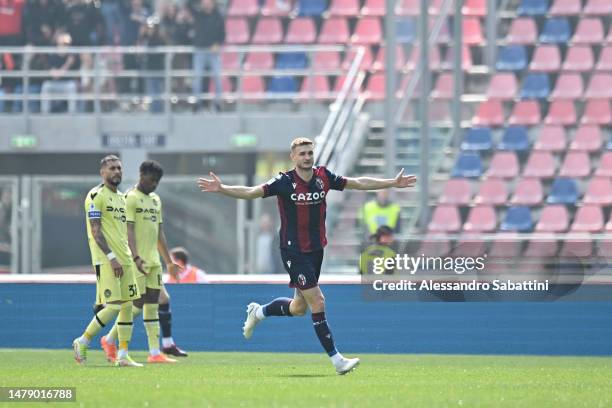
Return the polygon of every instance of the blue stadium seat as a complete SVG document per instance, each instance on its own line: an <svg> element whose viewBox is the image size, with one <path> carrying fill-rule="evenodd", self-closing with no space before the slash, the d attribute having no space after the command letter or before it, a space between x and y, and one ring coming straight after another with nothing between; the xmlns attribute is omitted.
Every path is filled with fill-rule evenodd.
<svg viewBox="0 0 612 408"><path fill-rule="evenodd" d="M542 43L551 43L555 44L560 43L567 43L571 36L571 31L569 22L567 18L550 18L546 20L546 21L543 29L538 40Z"/></svg>
<svg viewBox="0 0 612 408"><path fill-rule="evenodd" d="M572 179L562 178L558 178L554 180L551 188L550 193L547 199L547 203L552 204L575 204L578 200L578 188L576 182Z"/></svg>
<svg viewBox="0 0 612 408"><path fill-rule="evenodd" d="M612 136L611 136L608 142L606 147L607 147L608 150L612 150Z"/></svg>
<svg viewBox="0 0 612 408"><path fill-rule="evenodd" d="M548 14L549 7L548 0L522 0L517 10L518 15L525 16L542 16Z"/></svg>
<svg viewBox="0 0 612 408"><path fill-rule="evenodd" d="M513 206L508 209L504 219L500 227L501 232L502 231L530 232L533 228L533 222L530 209L526 206Z"/></svg>
<svg viewBox="0 0 612 408"><path fill-rule="evenodd" d="M477 178L482 175L482 162L478 153L463 153L459 156L454 168L452 172L452 177Z"/></svg>
<svg viewBox="0 0 612 408"><path fill-rule="evenodd" d="M268 86L268 91L275 93L293 93L297 92L298 88L297 83L294 77L290 76L276 76L272 77Z"/></svg>
<svg viewBox="0 0 612 408"><path fill-rule="evenodd" d="M503 136L498 148L503 150L524 151L529 150L529 141L527 133L527 128L523 126L510 126L505 129Z"/></svg>
<svg viewBox="0 0 612 408"><path fill-rule="evenodd" d="M308 60L306 54L302 52L290 52L288 53L280 53L277 58L276 64L276 68L281 69L305 69L308 65Z"/></svg>
<svg viewBox="0 0 612 408"><path fill-rule="evenodd" d="M497 70L504 71L519 71L524 70L527 66L527 52L525 47L521 45L507 45L509 46L502 47L499 53L496 65Z"/></svg>
<svg viewBox="0 0 612 408"><path fill-rule="evenodd" d="M396 25L396 39L398 43L412 43L416 38L416 26L415 21L411 18L403 18L397 20Z"/></svg>
<svg viewBox="0 0 612 408"><path fill-rule="evenodd" d="M551 90L549 76L545 73L531 73L526 76L524 80L519 94L521 99L544 99L549 97Z"/></svg>
<svg viewBox="0 0 612 408"><path fill-rule="evenodd" d="M321 16L327 9L327 0L300 0L298 7L299 12L299 16Z"/></svg>
<svg viewBox="0 0 612 408"><path fill-rule="evenodd" d="M461 150L475 150L473 151L492 150L492 141L491 130L486 127L481 127L477 128L472 128L468 130L461 145Z"/></svg>

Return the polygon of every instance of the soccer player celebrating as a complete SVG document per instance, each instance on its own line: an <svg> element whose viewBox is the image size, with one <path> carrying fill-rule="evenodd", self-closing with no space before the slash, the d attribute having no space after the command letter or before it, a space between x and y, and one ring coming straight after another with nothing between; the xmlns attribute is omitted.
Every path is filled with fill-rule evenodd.
<svg viewBox="0 0 612 408"><path fill-rule="evenodd" d="M139 181L137 185L126 193L126 211L128 244L138 271L136 279L139 291L144 295L140 298L134 301L132 312L134 317L142 312L144 325L148 340L149 352L148 363L173 363L177 362L160 352L159 333L158 301L162 284L162 269L160 261L160 252L164 259L168 272L175 277L181 267L172 260L169 253L165 235L161 226L162 222L162 205L159 196L154 193L163 175L163 170L159 162L148 160L141 163ZM121 322L117 322L106 336L101 338L101 344L109 361L115 360L116 354L115 340L120 329Z"/></svg>
<svg viewBox="0 0 612 408"><path fill-rule="evenodd" d="M212 179L198 178L198 185L202 191L220 193L233 198L244 199L253 199L262 197L277 196L279 210L281 219L280 238L281 256L286 270L290 277L290 286L296 288L293 299L287 298L278 298L265 305L250 303L247 308L247 317L243 327L244 338L250 338L256 325L269 316L301 316L305 314L307 306L311 309L314 331L329 356L338 374L346 374L359 364L359 358L348 359L342 356L335 347L333 337L325 315L325 300L318 283L323 257L323 249L327 243L325 229L326 207L326 196L330 190L354 189L359 190L372 190L396 187L401 188L412 187L416 182L416 176L403 176L403 169L394 179L382 179L366 177L350 178L336 175L324 167L314 165L314 143L306 138L297 138L291 144L290 157L295 166L293 170L281 174L263 185L250 187L224 185L214 173L210 173Z"/></svg>
<svg viewBox="0 0 612 408"><path fill-rule="evenodd" d="M100 173L104 182L89 191L85 201L86 223L88 239L92 260L96 273L96 305L106 304L105 308L96 308L95 315L81 336L73 341L74 356L78 364L84 364L87 359L87 351L92 338L107 324L117 318L119 345L118 359L114 363L118 366L142 367L142 365L132 360L128 354L128 345L132 335L132 301L140 297L135 275L135 268L128 242L126 223L126 203L124 195L117 188L122 179L122 167L118 156L110 155L102 158Z"/></svg>

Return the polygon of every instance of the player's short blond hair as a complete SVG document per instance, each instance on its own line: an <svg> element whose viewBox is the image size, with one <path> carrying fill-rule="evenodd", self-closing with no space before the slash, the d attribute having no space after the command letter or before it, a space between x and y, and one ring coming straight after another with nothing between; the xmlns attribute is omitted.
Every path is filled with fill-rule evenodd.
<svg viewBox="0 0 612 408"><path fill-rule="evenodd" d="M314 142L311 140L307 138L303 137L298 137L291 142L291 151L292 151L297 147L307 145L313 145L314 147Z"/></svg>

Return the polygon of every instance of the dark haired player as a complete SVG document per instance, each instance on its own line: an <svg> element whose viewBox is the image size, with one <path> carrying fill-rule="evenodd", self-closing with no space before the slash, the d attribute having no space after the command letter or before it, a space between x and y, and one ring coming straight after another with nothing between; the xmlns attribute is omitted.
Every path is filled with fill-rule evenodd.
<svg viewBox="0 0 612 408"><path fill-rule="evenodd" d="M366 177L352 178L344 177L334 174L324 167L314 165L314 143L306 138L299 138L292 141L290 156L295 165L294 169L280 174L265 184L253 187L224 185L214 173L210 173L212 179L200 178L197 183L202 191L220 193L233 198L244 199L253 199L262 197L277 196L279 212L281 217L280 240L281 254L285 268L290 276L290 286L296 288L293 299L287 298L278 298L265 305L250 303L247 308L247 318L243 327L243 335L249 340L256 325L268 316L301 316L305 314L307 305L311 310L314 329L323 347L329 356L338 374L345 374L359 365L359 358L348 359L342 356L335 347L333 337L325 316L325 300L318 283L323 257L323 249L327 243L325 229L326 207L326 196L330 190L356 189L361 190L372 190L396 187L401 188L412 187L416 182L416 176L403 176L403 169L394 179L382 179Z"/></svg>

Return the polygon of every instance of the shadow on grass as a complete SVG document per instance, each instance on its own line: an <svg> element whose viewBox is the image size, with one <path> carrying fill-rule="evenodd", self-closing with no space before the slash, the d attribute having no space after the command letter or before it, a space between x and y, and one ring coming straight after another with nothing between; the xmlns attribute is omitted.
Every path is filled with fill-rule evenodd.
<svg viewBox="0 0 612 408"><path fill-rule="evenodd" d="M332 375L311 374L310 374L290 374L286 375L280 375L277 377L288 378L318 378L331 377Z"/></svg>

